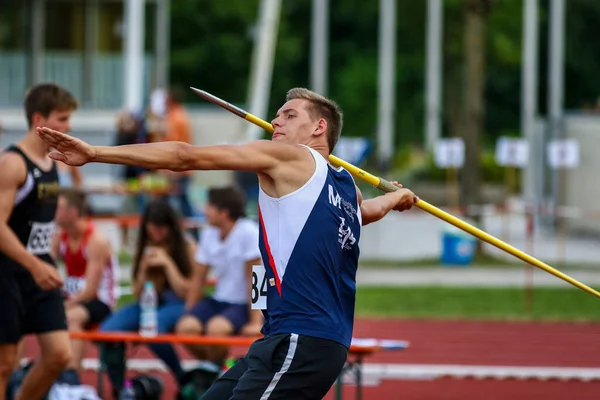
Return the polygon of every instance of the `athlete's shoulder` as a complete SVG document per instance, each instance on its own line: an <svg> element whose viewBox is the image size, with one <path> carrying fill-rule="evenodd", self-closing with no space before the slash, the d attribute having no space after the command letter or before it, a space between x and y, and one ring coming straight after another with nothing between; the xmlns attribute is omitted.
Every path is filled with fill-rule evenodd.
<svg viewBox="0 0 600 400"><path fill-rule="evenodd" d="M91 244L98 246L106 246L110 247L111 242L110 241L108 237L102 230L98 229L93 229L93 230L88 240L88 245Z"/></svg>
<svg viewBox="0 0 600 400"><path fill-rule="evenodd" d="M357 201L359 206L361 206L363 199L362 193L359 187L355 184L355 188L357 196Z"/></svg>
<svg viewBox="0 0 600 400"><path fill-rule="evenodd" d="M0 175L0 179L4 184L13 183L17 183L19 184L23 182L27 173L27 164L23 156L17 152L9 151L5 151L0 154L0 170L3 172Z"/></svg>
<svg viewBox="0 0 600 400"><path fill-rule="evenodd" d="M110 241L108 237L104 233L97 229L95 229L90 236L87 242L86 247L88 252L95 255L99 257L108 258L112 255L112 246Z"/></svg>
<svg viewBox="0 0 600 400"><path fill-rule="evenodd" d="M248 150L254 154L262 154L267 155L279 160L291 161L306 157L307 152L306 147L298 144L267 140L256 140L238 145Z"/></svg>

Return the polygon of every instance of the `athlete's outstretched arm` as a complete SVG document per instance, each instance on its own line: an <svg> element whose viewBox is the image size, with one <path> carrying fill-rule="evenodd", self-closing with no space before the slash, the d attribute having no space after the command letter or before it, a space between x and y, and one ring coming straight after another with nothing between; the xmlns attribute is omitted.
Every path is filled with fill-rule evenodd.
<svg viewBox="0 0 600 400"><path fill-rule="evenodd" d="M281 163L301 159L306 156L306 152L298 146L263 140L234 145L196 146L181 142L164 142L148 144L140 144L116 146L92 146L76 138L48 128L38 128L38 135L57 150L50 154L51 158L72 165L77 166L92 162L137 166L149 169L166 169L175 171L198 170L234 170L249 171L267 174Z"/></svg>
<svg viewBox="0 0 600 400"><path fill-rule="evenodd" d="M418 200L418 197L411 191L402 187L403 186L395 182L392 183L400 188L397 191L388 193L368 200L362 200L362 195L357 186L357 192L358 194L363 226L380 220L392 210L401 211L409 210Z"/></svg>

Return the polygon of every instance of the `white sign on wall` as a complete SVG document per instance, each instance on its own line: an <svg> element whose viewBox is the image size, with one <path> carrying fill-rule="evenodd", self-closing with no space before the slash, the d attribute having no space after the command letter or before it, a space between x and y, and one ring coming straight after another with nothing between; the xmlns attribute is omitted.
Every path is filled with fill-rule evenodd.
<svg viewBox="0 0 600 400"><path fill-rule="evenodd" d="M553 168L557 169L564 168L573 168L578 166L580 161L579 144L575 139L560 139L558 140L553 140L548 143L547 152L549 165Z"/></svg>
<svg viewBox="0 0 600 400"><path fill-rule="evenodd" d="M497 142L495 156L497 164L501 166L506 166L523 168L527 165L529 153L529 145L526 139L505 137L500 137Z"/></svg>
<svg viewBox="0 0 600 400"><path fill-rule="evenodd" d="M449 139L441 139L437 141L434 153L435 164L440 168L458 168L463 166L465 157L465 150L464 141L460 138L453 138Z"/></svg>
<svg viewBox="0 0 600 400"><path fill-rule="evenodd" d="M352 164L358 165L364 162L370 150L371 146L368 139L359 137L351 137L347 138L341 137L337 143L333 152L334 155Z"/></svg>

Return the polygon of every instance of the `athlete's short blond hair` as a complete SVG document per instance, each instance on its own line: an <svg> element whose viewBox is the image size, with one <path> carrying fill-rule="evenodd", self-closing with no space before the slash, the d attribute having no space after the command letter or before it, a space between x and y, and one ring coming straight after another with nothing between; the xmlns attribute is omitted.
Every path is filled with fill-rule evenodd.
<svg viewBox="0 0 600 400"><path fill-rule="evenodd" d="M343 123L343 114L340 108L335 102L308 89L304 88L292 88L287 92L286 101L297 99L306 100L310 104L307 108L310 117L314 119L322 118L327 121L327 137L329 153L332 153L341 135Z"/></svg>

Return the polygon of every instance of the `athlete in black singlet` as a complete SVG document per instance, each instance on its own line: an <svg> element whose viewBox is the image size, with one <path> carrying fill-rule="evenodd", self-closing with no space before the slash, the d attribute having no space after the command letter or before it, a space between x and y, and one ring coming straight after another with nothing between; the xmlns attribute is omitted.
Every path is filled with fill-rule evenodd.
<svg viewBox="0 0 600 400"><path fill-rule="evenodd" d="M35 127L52 125L58 129L70 131L70 115L77 107L77 102L69 92L53 84L40 84L30 89L26 95L25 108L29 129L25 136L17 143L8 147L0 156L0 390L0 400L5 398L5 386L16 362L17 344L25 334L36 334L41 348L41 357L29 372L21 387L17 398L22 400L41 398L49 389L59 374L63 371L70 359L70 343L61 291L62 281L50 255L51 242L54 229L54 218L59 190L59 184L56 163L48 157L49 146L36 135Z"/></svg>

